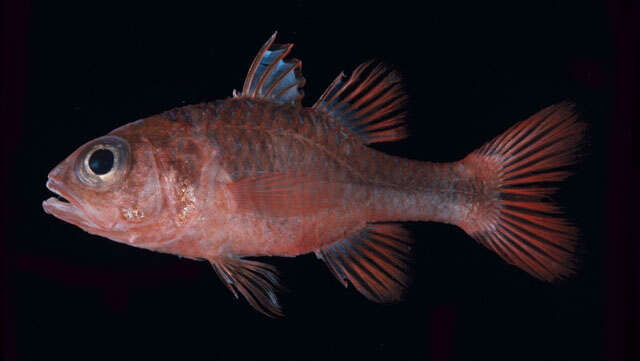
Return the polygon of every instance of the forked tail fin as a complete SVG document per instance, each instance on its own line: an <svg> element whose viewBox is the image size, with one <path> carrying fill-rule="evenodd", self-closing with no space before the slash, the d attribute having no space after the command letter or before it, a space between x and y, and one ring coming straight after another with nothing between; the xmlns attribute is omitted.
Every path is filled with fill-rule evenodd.
<svg viewBox="0 0 640 361"><path fill-rule="evenodd" d="M498 254L507 262L520 268L539 279L551 281L573 274L576 229L559 216L559 208L549 201L549 196L555 189L552 184L563 180L570 174L565 168L574 163L585 132L585 125L577 121L577 116L571 103L563 102L544 109L527 119L513 126L501 135L466 157L464 161L468 166L476 170L479 178L492 189L486 207L477 216L460 226L473 238Z"/></svg>

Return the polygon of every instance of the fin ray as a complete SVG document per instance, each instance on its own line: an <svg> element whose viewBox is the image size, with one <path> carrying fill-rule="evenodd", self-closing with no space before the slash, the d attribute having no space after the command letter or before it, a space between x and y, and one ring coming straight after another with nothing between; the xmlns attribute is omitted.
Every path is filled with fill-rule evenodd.
<svg viewBox="0 0 640 361"><path fill-rule="evenodd" d="M585 126L578 121L573 104L564 102L544 109L512 127L507 131L468 156L465 161L475 167L494 170L498 185L498 196L482 221L473 221L468 224L463 224L462 228L479 242L495 252L508 262L543 280L551 281L568 276L574 272L575 262L574 252L577 231L570 223L558 216L560 209L547 199L556 188L549 185L563 180L570 174L565 168L575 163L577 159L577 153L584 138Z"/></svg>
<svg viewBox="0 0 640 361"><path fill-rule="evenodd" d="M283 316L282 309L277 297L276 291L285 289L281 286L275 267L271 266L267 264L255 261L220 256L211 258L210 262L219 277L232 293L237 300L239 292L253 308L269 317L275 318Z"/></svg>
<svg viewBox="0 0 640 361"><path fill-rule="evenodd" d="M362 294L370 300L381 303L394 302L399 301L405 293L410 281L408 273L411 256L411 239L408 233L399 224L368 224L364 229L353 235L344 239L340 240L325 248L316 252L316 256L324 261L337 279L346 287L350 283Z"/></svg>
<svg viewBox="0 0 640 361"><path fill-rule="evenodd" d="M407 133L404 119L406 115L403 109L408 98L401 89L399 75L394 71L389 71L383 66L379 64L372 67L373 62L369 61L362 64L356 68L348 80L344 81L344 73L340 73L313 106L312 109L340 120L367 144L378 142L396 141L406 137ZM368 75L364 75L368 70Z"/></svg>

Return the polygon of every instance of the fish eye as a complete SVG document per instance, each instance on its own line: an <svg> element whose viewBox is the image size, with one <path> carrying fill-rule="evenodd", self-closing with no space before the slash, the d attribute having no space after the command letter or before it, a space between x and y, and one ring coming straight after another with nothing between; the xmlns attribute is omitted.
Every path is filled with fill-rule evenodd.
<svg viewBox="0 0 640 361"><path fill-rule="evenodd" d="M103 175L109 172L113 168L114 162L114 156L113 152L109 149L96 149L90 156L88 160L89 168L92 171L97 175Z"/></svg>
<svg viewBox="0 0 640 361"><path fill-rule="evenodd" d="M77 176L82 183L93 188L103 188L117 183L124 178L129 166L129 146L125 139L115 136L106 136L97 139L85 145L82 151L76 161L75 170Z"/></svg>

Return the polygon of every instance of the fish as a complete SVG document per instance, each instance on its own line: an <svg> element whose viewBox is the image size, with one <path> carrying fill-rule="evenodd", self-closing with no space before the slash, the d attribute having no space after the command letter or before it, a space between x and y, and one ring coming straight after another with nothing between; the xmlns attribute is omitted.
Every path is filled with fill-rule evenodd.
<svg viewBox="0 0 640 361"><path fill-rule="evenodd" d="M313 252L345 288L350 285L372 302L395 303L402 300L410 286L415 240L402 222L440 222L458 226L472 238L512 265L541 280L552 282L575 274L577 229L561 215L560 209L550 198L558 183L571 175L570 167L577 162L585 131L572 102L566 101L544 108L458 161L441 163L406 159L376 150L369 145L406 139L407 97L399 73L371 60L361 64L348 77L342 71L310 108L302 105L304 83L300 60L288 56L294 44L275 44L276 32L266 41L251 64L242 88L226 99L179 107L128 123L79 147L49 173L46 187L57 195L43 202L44 212L89 232L131 246L208 262L236 299L242 296L254 309L273 319L285 315L279 297L284 286L276 268L262 259L269 256L293 257Z"/></svg>

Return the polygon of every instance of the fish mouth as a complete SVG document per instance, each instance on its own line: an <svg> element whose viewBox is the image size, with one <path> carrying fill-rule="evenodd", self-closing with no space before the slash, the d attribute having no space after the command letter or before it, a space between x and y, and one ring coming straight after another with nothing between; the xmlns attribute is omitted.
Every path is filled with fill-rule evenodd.
<svg viewBox="0 0 640 361"><path fill-rule="evenodd" d="M96 225L87 218L86 214L79 205L79 202L70 194L62 189L56 182L49 178L45 186L56 195L45 200L42 204L45 213L50 214L64 221L83 228L96 228Z"/></svg>

